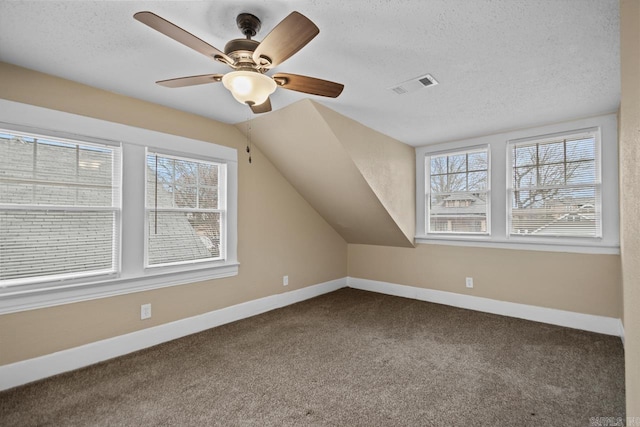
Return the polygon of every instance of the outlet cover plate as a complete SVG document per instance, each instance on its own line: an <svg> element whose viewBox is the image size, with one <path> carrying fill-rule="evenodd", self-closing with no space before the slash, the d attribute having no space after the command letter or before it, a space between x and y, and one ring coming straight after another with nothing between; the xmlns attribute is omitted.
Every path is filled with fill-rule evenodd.
<svg viewBox="0 0 640 427"><path fill-rule="evenodd" d="M145 304L141 305L141 309L140 314L141 320L151 318L151 304L149 303L150 304Z"/></svg>

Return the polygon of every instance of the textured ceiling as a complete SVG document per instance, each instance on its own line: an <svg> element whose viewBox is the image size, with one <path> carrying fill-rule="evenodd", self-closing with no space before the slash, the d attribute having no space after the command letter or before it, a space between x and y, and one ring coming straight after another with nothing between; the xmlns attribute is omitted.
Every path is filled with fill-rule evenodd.
<svg viewBox="0 0 640 427"><path fill-rule="evenodd" d="M0 60L229 123L239 123L251 117L248 109L236 102L220 83L172 90L155 84L156 80L200 74L225 72L230 69L189 49L133 19L132 14L146 9L166 18L221 50L229 39L242 37L235 25L236 14L249 11L262 19L262 30L255 38L260 41L278 22L295 9L316 23L321 33L300 52L273 70L313 76L346 84L342 96L333 100L280 89L271 98L275 110L307 97L398 140L417 146L616 111L620 97L618 0L378 0L356 1L332 0L223 0L219 1L0 1ZM430 72L440 85L399 96L388 88Z"/></svg>

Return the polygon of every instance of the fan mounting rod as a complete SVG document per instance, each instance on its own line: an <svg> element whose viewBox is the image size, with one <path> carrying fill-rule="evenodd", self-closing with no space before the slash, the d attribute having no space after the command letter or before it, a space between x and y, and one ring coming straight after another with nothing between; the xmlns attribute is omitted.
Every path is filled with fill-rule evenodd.
<svg viewBox="0 0 640 427"><path fill-rule="evenodd" d="M257 34L261 27L261 22L259 18L252 14L248 13L240 13L236 19L237 26L247 38L241 39L235 39L228 42L225 47L224 52L228 58L232 59L232 62L227 61L226 58L216 57L215 59L228 65L237 70L252 70L264 73L267 67L271 65L271 60L265 55L261 57L259 63L256 63L253 57L254 52L260 43L250 38Z"/></svg>

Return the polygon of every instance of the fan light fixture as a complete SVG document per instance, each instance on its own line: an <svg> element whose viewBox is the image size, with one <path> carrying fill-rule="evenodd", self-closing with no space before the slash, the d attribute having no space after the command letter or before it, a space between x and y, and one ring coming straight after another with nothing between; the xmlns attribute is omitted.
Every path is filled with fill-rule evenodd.
<svg viewBox="0 0 640 427"><path fill-rule="evenodd" d="M277 86L276 82L271 78L255 71L244 71L233 71L226 74L222 77L222 83L232 94L237 101L243 104L258 106L266 102L270 94L274 92Z"/></svg>

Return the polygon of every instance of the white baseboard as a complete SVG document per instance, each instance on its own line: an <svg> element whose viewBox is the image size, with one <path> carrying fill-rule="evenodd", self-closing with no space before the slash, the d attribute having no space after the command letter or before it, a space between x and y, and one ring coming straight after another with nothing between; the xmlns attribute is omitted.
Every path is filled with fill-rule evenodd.
<svg viewBox="0 0 640 427"><path fill-rule="evenodd" d="M159 344L208 329L253 316L315 297L345 287L347 282L346 277L284 293L253 300L207 313L130 333L42 356L6 365L0 366L0 390L4 390L34 381L83 367Z"/></svg>
<svg viewBox="0 0 640 427"><path fill-rule="evenodd" d="M545 323L621 337L624 341L622 325L620 319L616 318L579 313L523 304L501 301L480 297L390 283L358 278L347 277L347 286L353 288L436 303L468 309Z"/></svg>
<svg viewBox="0 0 640 427"><path fill-rule="evenodd" d="M530 320L621 337L624 344L624 329L620 319L591 315L497 300L448 292L351 277L346 277L316 285L239 304L196 316L153 327L27 360L0 366L0 391L100 362L208 329L253 316L302 301L346 287L448 305L468 309Z"/></svg>

